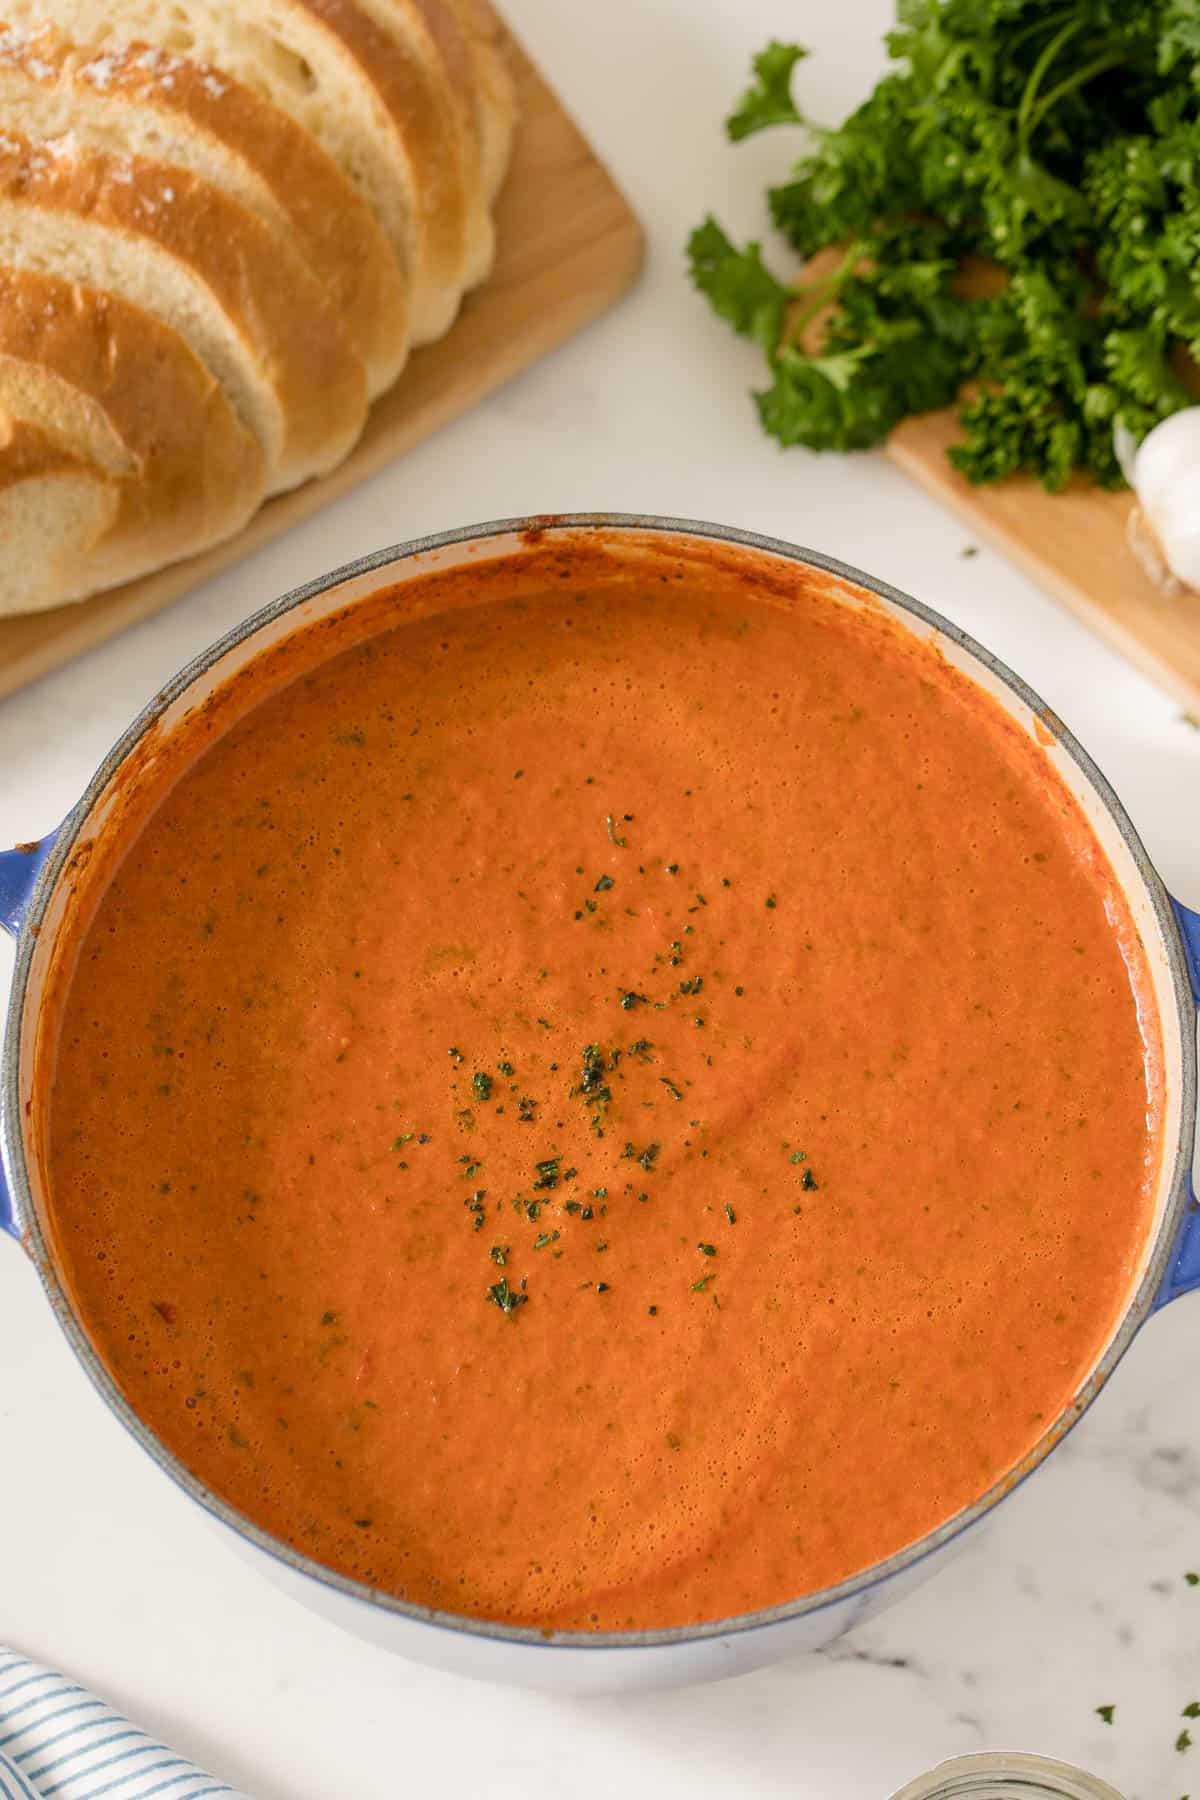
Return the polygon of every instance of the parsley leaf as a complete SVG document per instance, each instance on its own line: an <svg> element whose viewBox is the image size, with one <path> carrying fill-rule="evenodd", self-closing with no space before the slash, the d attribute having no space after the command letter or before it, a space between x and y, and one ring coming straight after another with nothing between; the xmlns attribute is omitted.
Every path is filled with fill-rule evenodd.
<svg viewBox="0 0 1200 1800"><path fill-rule="evenodd" d="M740 334L756 341L768 354L772 354L781 336L783 320L794 295L762 264L760 246L752 242L739 252L711 216L692 233L687 247L693 283L707 297L714 310Z"/></svg>
<svg viewBox="0 0 1200 1800"><path fill-rule="evenodd" d="M754 80L726 121L727 134L732 141L739 141L760 130L781 124L796 124L805 122L793 103L791 92L791 77L796 64L808 55L808 51L798 45L772 41L753 61Z"/></svg>

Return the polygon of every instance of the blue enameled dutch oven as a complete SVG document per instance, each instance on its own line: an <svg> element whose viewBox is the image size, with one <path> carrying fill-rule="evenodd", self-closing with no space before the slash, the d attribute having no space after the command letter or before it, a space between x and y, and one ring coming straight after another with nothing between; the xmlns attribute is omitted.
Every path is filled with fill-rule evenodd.
<svg viewBox="0 0 1200 1800"><path fill-rule="evenodd" d="M431 1665L503 1681L575 1692L678 1684L732 1674L826 1643L932 1569L964 1529L983 1517L1047 1456L1086 1408L1152 1312L1200 1283L1200 1224L1190 1176L1196 1111L1196 1008L1200 1001L1200 916L1170 898L1118 800L1084 750L1021 680L950 623L896 590L816 553L747 533L666 518L616 515L576 515L497 522L426 538L362 559L265 607L182 670L125 732L61 827L0 857L0 921L17 939L16 968L7 1019L0 1091L0 1224L25 1248L77 1357L115 1415L178 1486L233 1534L249 1556L305 1600L353 1631ZM130 1408L96 1355L75 1316L52 1257L31 1113L34 1058L44 983L80 857L102 834L158 744L192 709L260 652L302 626L429 571L519 555L532 528L569 554L571 541L603 539L651 573L663 560L700 559L715 539L727 554L804 570L833 604L881 607L903 627L935 642L947 659L988 692L1039 744L1082 806L1116 873L1145 946L1161 1019L1167 1099L1154 1227L1116 1329L1095 1369L1021 1465L963 1512L886 1561L830 1589L754 1614L688 1628L604 1634L554 1634L458 1618L386 1596L316 1564L246 1520L175 1460Z"/></svg>

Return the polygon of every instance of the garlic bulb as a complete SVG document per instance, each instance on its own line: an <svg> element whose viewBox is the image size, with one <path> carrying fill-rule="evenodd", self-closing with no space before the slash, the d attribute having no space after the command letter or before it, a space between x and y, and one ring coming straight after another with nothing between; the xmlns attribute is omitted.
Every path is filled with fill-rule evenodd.
<svg viewBox="0 0 1200 1800"><path fill-rule="evenodd" d="M1129 544L1155 583L1170 593L1184 587L1200 590L1200 406L1183 409L1158 423L1138 446L1125 426L1118 422L1113 441L1120 466L1139 503L1129 518Z"/></svg>

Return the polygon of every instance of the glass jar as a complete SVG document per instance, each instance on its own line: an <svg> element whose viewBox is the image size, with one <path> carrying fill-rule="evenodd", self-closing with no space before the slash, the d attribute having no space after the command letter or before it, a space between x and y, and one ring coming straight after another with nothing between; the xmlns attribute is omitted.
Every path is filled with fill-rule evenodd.
<svg viewBox="0 0 1200 1800"><path fill-rule="evenodd" d="M892 1800L1123 1800L1113 1788L1095 1776L1061 1762L1021 1753L998 1752L967 1756L944 1763L901 1789Z"/></svg>

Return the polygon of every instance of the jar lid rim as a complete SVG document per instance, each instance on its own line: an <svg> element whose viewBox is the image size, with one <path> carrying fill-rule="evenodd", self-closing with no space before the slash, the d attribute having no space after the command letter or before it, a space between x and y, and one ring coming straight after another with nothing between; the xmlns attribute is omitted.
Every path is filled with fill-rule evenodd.
<svg viewBox="0 0 1200 1800"><path fill-rule="evenodd" d="M1017 1796L1044 1796L1044 1800L1123 1800L1116 1790L1101 1779L1070 1764L1027 1753L998 1751L965 1756L945 1762L901 1788L891 1800L965 1800L973 1794L980 1800L991 1800L991 1793L981 1785L990 1781Z"/></svg>

